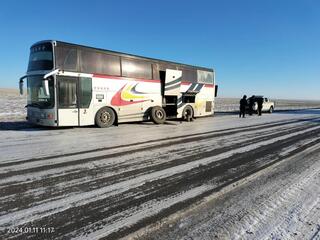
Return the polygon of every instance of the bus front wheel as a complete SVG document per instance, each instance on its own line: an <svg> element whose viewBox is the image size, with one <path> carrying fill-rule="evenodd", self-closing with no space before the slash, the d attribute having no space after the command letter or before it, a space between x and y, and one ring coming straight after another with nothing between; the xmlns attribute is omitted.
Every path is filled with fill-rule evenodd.
<svg viewBox="0 0 320 240"><path fill-rule="evenodd" d="M151 109L151 120L156 124L163 124L165 122L166 118L166 114L165 110L162 107L156 106Z"/></svg>
<svg viewBox="0 0 320 240"><path fill-rule="evenodd" d="M106 107L102 107L97 113L95 118L95 122L98 127L103 128L109 127L114 124L115 120L115 115L114 111L110 108Z"/></svg>

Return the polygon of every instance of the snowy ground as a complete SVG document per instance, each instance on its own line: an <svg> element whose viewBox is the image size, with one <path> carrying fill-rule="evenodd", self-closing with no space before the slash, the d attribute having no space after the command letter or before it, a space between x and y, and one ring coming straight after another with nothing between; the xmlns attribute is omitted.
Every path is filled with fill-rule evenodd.
<svg viewBox="0 0 320 240"><path fill-rule="evenodd" d="M139 239L257 239L320 239L320 160L320 144L308 149L251 176L223 190L204 199L197 205L181 212L180 216L172 216L156 224L151 228L141 231L132 238Z"/></svg>
<svg viewBox="0 0 320 240"><path fill-rule="evenodd" d="M0 239L172 239L320 239L320 110L311 109L296 111L286 111L239 119L236 114L218 114L214 117L201 118L191 122L170 121L163 125L148 123L123 124L107 129L99 129L92 127L53 129L33 127L19 121L10 120L0 126Z"/></svg>
<svg viewBox="0 0 320 240"><path fill-rule="evenodd" d="M25 105L27 104L27 100L26 95L20 96L18 90L10 89L2 89L0 88L0 122L14 121L21 120L25 120L26 112Z"/></svg>

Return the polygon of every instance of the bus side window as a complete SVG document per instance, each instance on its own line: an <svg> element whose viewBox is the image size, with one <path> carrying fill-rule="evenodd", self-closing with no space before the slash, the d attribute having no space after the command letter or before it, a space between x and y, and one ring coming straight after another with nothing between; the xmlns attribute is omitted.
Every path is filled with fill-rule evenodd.
<svg viewBox="0 0 320 240"><path fill-rule="evenodd" d="M73 48L63 47L57 47L56 52L56 60L57 68L61 69L62 70L73 71L77 71L78 69L78 56L77 49Z"/></svg>
<svg viewBox="0 0 320 240"><path fill-rule="evenodd" d="M214 73L212 72L200 70L197 70L197 78L199 83L210 84L214 84Z"/></svg>
<svg viewBox="0 0 320 240"><path fill-rule="evenodd" d="M93 73L104 74L109 75L120 76L120 57L93 51L85 50L81 50L80 57L80 68L81 72L89 73Z"/></svg>
<svg viewBox="0 0 320 240"><path fill-rule="evenodd" d="M122 58L121 62L122 64L122 76L127 77L133 78L137 78L152 79L152 68L151 63L150 63L146 61L132 60L133 59Z"/></svg>
<svg viewBox="0 0 320 240"><path fill-rule="evenodd" d="M197 83L197 71L193 69L189 69L185 68L183 69L182 70L182 80L187 82L196 83Z"/></svg>

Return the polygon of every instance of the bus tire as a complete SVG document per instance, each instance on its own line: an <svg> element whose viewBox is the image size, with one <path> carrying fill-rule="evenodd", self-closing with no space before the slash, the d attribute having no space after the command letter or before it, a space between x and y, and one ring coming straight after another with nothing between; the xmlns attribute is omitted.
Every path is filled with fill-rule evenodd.
<svg viewBox="0 0 320 240"><path fill-rule="evenodd" d="M192 121L193 119L194 114L193 112L193 108L191 106L187 105L183 110L182 115L182 119L188 122Z"/></svg>
<svg viewBox="0 0 320 240"><path fill-rule="evenodd" d="M109 127L114 124L116 117L115 113L114 112L111 108L107 107L102 107L97 113L95 117L95 123L98 127L102 128L106 128Z"/></svg>
<svg viewBox="0 0 320 240"><path fill-rule="evenodd" d="M150 115L152 121L156 124L163 124L165 122L166 118L166 114L165 110L161 107L157 106L153 107L152 107Z"/></svg>

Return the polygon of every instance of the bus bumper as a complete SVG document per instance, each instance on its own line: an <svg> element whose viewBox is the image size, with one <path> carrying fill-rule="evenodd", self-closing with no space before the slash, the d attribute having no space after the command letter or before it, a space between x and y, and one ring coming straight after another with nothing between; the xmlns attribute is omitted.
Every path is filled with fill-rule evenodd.
<svg viewBox="0 0 320 240"><path fill-rule="evenodd" d="M45 109L31 108L29 107L27 111L27 120L28 122L36 125L47 126L57 126L56 114L55 113L54 109Z"/></svg>

